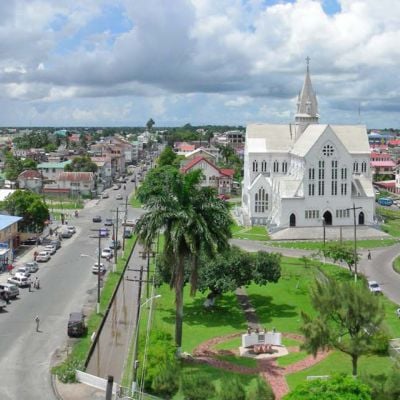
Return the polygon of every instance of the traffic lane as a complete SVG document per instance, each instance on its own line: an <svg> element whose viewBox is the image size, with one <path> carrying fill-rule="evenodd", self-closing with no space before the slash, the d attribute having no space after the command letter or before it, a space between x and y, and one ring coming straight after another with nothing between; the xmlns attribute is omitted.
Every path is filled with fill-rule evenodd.
<svg viewBox="0 0 400 400"><path fill-rule="evenodd" d="M80 310L87 299L87 291L95 287L96 278L92 276L90 266L87 265L87 259L82 259L78 254L87 247L87 243L84 239L76 241L77 247L72 245L71 238L46 265L42 265L39 274L42 289L30 293L27 289L21 291L21 298L10 303L7 313L1 314L0 335L0 382L4 383L0 388L0 399L31 398L54 399L49 378L49 370L51 357L55 349L64 346L66 342L66 328L69 312L76 310ZM35 332L36 325L34 319L37 314L40 318L40 333Z"/></svg>

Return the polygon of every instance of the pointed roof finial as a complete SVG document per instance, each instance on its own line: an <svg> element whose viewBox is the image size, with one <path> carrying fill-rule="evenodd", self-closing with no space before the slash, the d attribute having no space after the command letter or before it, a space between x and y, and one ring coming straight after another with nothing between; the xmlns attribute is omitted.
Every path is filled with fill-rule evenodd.
<svg viewBox="0 0 400 400"><path fill-rule="evenodd" d="M309 64L311 59L308 55L305 60L306 60L307 72L308 74L309 72Z"/></svg>

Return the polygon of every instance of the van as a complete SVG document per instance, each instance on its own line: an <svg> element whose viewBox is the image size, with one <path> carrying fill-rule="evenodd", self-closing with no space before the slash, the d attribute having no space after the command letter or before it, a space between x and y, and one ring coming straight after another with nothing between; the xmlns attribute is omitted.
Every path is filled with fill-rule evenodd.
<svg viewBox="0 0 400 400"><path fill-rule="evenodd" d="M391 206L393 204L393 200L390 198L388 198L382 197L378 199L378 204L385 206Z"/></svg>
<svg viewBox="0 0 400 400"><path fill-rule="evenodd" d="M83 336L86 332L85 317L82 312L72 312L71 314L70 312L67 328L67 333L69 337L79 337Z"/></svg>
<svg viewBox="0 0 400 400"><path fill-rule="evenodd" d="M3 291L8 294L8 298L10 299L14 299L19 296L19 289L15 284L7 283L0 283L0 291Z"/></svg>

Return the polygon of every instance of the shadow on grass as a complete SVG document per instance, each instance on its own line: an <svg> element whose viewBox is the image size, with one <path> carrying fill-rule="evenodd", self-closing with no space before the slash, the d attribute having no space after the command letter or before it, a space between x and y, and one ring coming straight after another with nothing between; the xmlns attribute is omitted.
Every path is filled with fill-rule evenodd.
<svg viewBox="0 0 400 400"><path fill-rule="evenodd" d="M203 306L206 297L197 298L193 299L191 303L184 305L184 323L192 326L199 325L208 327L229 326L237 330L244 329L246 323L243 311L237 303L235 294L225 294L220 298L218 299L214 307L207 309ZM170 324L175 324L175 309L165 309L164 307L163 311L169 314L162 319Z"/></svg>
<svg viewBox="0 0 400 400"><path fill-rule="evenodd" d="M264 323L272 322L273 318L292 318L297 316L299 314L294 310L297 309L293 306L288 304L275 304L271 296L260 295L256 294L251 294L250 299L251 303L255 309L256 313L259 317L262 315L262 319Z"/></svg>

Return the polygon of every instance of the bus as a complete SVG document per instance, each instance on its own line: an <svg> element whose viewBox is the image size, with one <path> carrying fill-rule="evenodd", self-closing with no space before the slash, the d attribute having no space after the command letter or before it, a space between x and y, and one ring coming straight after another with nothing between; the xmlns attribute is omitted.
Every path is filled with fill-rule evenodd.
<svg viewBox="0 0 400 400"><path fill-rule="evenodd" d="M393 204L393 200L390 198L388 198L382 197L378 199L378 204L385 206L391 206Z"/></svg>

